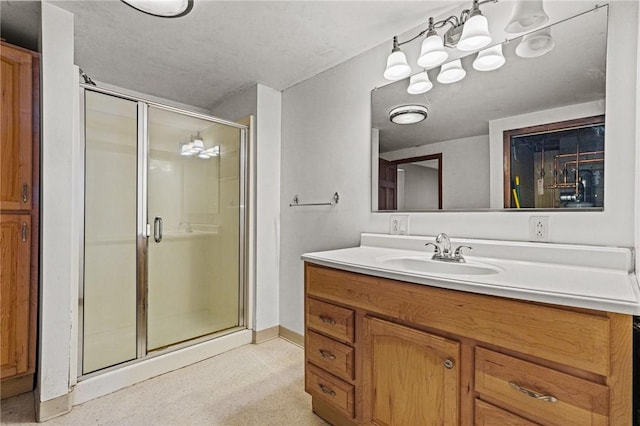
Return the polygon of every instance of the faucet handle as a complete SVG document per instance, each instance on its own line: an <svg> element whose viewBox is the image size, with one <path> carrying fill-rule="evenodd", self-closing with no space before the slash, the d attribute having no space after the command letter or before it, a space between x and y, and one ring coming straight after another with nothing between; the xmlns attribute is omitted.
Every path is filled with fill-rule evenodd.
<svg viewBox="0 0 640 426"><path fill-rule="evenodd" d="M454 257L459 259L463 259L462 254L462 249L467 249L472 250L472 247L463 245L461 245L455 249L454 256Z"/></svg>
<svg viewBox="0 0 640 426"><path fill-rule="evenodd" d="M434 246L434 257L439 256L442 254L441 249L439 245L435 243L430 242L425 244L426 248L427 247L431 245Z"/></svg>

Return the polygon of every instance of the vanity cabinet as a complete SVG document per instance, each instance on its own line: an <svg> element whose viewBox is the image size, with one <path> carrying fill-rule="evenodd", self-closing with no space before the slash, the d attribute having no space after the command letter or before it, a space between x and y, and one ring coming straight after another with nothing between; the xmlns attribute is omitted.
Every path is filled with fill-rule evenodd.
<svg viewBox="0 0 640 426"><path fill-rule="evenodd" d="M632 422L632 317L627 315L529 302L439 288L353 273L305 263L306 347L306 389L312 396L314 412L333 424L418 425L434 424L451 425L626 425Z"/></svg>

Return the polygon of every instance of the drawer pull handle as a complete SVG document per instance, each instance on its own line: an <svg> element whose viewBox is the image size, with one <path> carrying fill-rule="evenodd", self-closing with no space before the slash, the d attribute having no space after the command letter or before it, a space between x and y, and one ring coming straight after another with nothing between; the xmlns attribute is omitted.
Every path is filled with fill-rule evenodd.
<svg viewBox="0 0 640 426"><path fill-rule="evenodd" d="M523 387L514 382L509 381L511 387L520 392L528 396L542 401L556 403L554 402L559 402L557 398L551 395L547 395L541 394Z"/></svg>
<svg viewBox="0 0 640 426"><path fill-rule="evenodd" d="M336 360L336 356L329 352L321 349L319 351L322 357L326 359Z"/></svg>
<svg viewBox="0 0 640 426"><path fill-rule="evenodd" d="M323 323L327 323L332 325L336 324L336 320L330 317L323 315L318 316Z"/></svg>
<svg viewBox="0 0 640 426"><path fill-rule="evenodd" d="M27 203L28 201L28 184L26 183L23 184L22 193L22 198L24 203Z"/></svg>
<svg viewBox="0 0 640 426"><path fill-rule="evenodd" d="M319 384L320 389L321 387L322 392L329 395L334 396L336 395L336 392L331 389L327 387L322 384Z"/></svg>

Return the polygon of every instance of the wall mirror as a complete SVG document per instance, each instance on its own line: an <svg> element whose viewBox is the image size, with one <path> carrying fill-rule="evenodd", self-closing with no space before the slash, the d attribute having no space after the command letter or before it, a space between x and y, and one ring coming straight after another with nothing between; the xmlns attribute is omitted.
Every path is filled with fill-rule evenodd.
<svg viewBox="0 0 640 426"><path fill-rule="evenodd" d="M541 56L523 57L515 52L526 34L492 34L494 41L503 40L502 49L506 62L500 69L483 72L472 67L477 51L460 58L467 77L455 83L443 84L436 80L441 67L426 70L434 88L422 94L408 94L409 77L374 89L371 96L372 120L372 211L405 211L511 209L561 209L569 211L603 209L605 82L608 8L585 2L579 5L583 10L566 11L561 8L578 7L577 2L544 1L551 23L544 27L552 36L553 48ZM390 119L392 110L405 105L418 105L426 119L414 124L398 124ZM576 127L571 121L582 119L589 130L564 135L566 140L582 138L583 149L574 143L540 142L547 132L546 141ZM381 171L388 163L404 165L395 177L403 185L392 197L382 185L388 184L388 169ZM408 173L407 169L426 169L419 158L439 154L438 181L433 180L434 173ZM588 171L583 172L569 161L560 161L554 170L554 156L577 153L578 165ZM440 203L421 204L420 199L430 198L435 181L440 188ZM516 165L525 155L523 145L533 147L529 156L547 160ZM513 189L527 194L527 202L516 206ZM584 150L601 152L598 157L579 154ZM415 43L402 50L420 49L420 43ZM514 136L513 143L505 141L505 133ZM511 2L500 2L489 7L508 6ZM413 74L419 70L409 56ZM452 48L449 59L460 57ZM600 142L593 142L592 133L600 137ZM534 129L528 132L518 133L518 129ZM589 203L583 199L587 194L591 197ZM545 202L530 201L537 197ZM546 145L546 153L540 153Z"/></svg>

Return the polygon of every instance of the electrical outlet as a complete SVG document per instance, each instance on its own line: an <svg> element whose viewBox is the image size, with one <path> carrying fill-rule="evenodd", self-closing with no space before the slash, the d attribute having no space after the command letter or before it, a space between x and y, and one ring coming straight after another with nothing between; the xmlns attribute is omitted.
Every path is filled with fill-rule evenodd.
<svg viewBox="0 0 640 426"><path fill-rule="evenodd" d="M529 239L532 241L549 242L549 232L550 228L549 223L549 216L530 216L529 231Z"/></svg>
<svg viewBox="0 0 640 426"><path fill-rule="evenodd" d="M409 215L390 215L390 228L389 233L393 235L407 235L409 232Z"/></svg>

